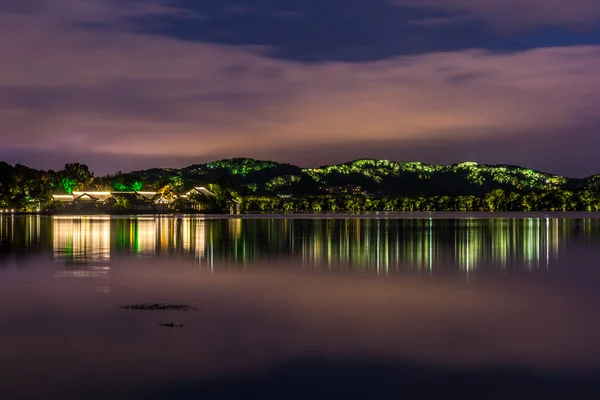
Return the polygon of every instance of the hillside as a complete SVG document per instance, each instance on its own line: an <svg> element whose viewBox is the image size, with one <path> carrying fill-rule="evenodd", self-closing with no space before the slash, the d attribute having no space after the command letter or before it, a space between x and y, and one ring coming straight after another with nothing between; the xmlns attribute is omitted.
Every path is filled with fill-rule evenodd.
<svg viewBox="0 0 600 400"><path fill-rule="evenodd" d="M337 165L332 165L315 168L302 168L289 164L245 158L235 158L188 166L182 169L158 168L97 177L83 164L67 164L62 171L40 171L20 165L13 166L0 162L0 207L31 210L35 203L43 208L52 204L52 194L69 194L73 191L153 191L173 195L184 192L195 186L210 185L213 189L236 194L239 198L260 197L345 196L411 198L421 198L474 196L481 199L495 191L513 195L513 208L528 207L533 203L537 207L550 207L543 204L560 204L562 209L595 209L600 189L600 174L584 179L573 179L517 166L503 165L484 165L471 162L449 165L433 165L416 162L399 162L384 160L363 159ZM523 196L534 196L533 200Z"/></svg>
<svg viewBox="0 0 600 400"><path fill-rule="evenodd" d="M302 168L288 164L243 158L238 158L190 166L182 169L137 171L127 174L133 179L139 179L149 182L164 182L178 176L186 182L207 183L215 183L220 179L228 179L234 185L247 193L264 194L288 193L293 194L318 194L329 188L341 187L349 185L360 186L363 191L370 193L411 196L418 195L479 195L495 189L503 189L509 191L542 191L552 188L571 190L582 189L588 184L586 180L572 179L516 166L500 165L485 165L469 162L451 165L432 165L415 162L399 162L367 159L316 168ZM596 177L588 183L594 188L598 188L600 180Z"/></svg>

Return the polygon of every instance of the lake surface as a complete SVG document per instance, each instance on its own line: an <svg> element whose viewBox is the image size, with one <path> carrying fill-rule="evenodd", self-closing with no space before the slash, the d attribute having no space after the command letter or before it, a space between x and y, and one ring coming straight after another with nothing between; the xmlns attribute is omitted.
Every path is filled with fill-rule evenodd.
<svg viewBox="0 0 600 400"><path fill-rule="evenodd" d="M398 398L399 394L421 398L499 398L529 396L556 398L600 398L600 216L593 214L424 214L381 215L197 217L82 217L0 216L0 392L14 398L237 398L258 395L268 398L346 397L353 398ZM164 311L126 310L119 307L142 303L187 304L198 309L191 311Z"/></svg>

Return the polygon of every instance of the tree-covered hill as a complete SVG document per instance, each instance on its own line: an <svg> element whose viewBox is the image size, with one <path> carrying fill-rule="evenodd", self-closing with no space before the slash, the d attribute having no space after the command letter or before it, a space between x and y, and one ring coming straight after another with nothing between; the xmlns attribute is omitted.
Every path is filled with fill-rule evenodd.
<svg viewBox="0 0 600 400"><path fill-rule="evenodd" d="M471 162L449 165L433 165L416 162L399 162L384 160L363 159L337 165L330 165L317 168L302 168L289 164L245 158L234 158L189 166L181 169L159 168L100 176L94 176L84 164L68 164L60 171L49 171L37 170L20 165L11 166L0 161L0 208L5 207L31 211L34 207L43 208L52 202L52 193L68 194L74 191L156 191L173 196L200 185L210 185L234 192L241 198L273 197L358 196L376 198L390 197L397 198L451 198L473 196L482 199L492 193L517 196L533 195L537 200L533 204L547 204L559 202L571 204L567 209L576 208L590 209L590 204L600 197L600 174L584 179L573 179L517 166L503 165L484 165ZM531 199L518 201L532 203Z"/></svg>
<svg viewBox="0 0 600 400"><path fill-rule="evenodd" d="M433 165L416 162L397 162L385 160L364 159L337 165L324 166L317 168L302 168L288 164L243 158L237 158L190 166L177 171L173 169L138 171L128 174L136 179L163 183L178 176L186 182L216 182L225 176L244 192L258 194L321 194L325 189L352 185L361 187L362 191L374 194L399 195L479 195L495 189L502 189L510 191L543 191L552 188L575 190L586 185L586 181L567 178L517 166L499 165L492 166L468 162L451 165Z"/></svg>

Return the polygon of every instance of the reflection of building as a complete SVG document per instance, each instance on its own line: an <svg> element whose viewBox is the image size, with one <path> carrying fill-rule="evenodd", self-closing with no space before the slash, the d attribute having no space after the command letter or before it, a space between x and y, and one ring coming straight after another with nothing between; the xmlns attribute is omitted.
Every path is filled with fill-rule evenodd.
<svg viewBox="0 0 600 400"><path fill-rule="evenodd" d="M211 199L216 197L215 194L204 187L195 187L180 197L188 199L191 198L199 199L206 198ZM235 214L240 213L241 209L241 202L234 199L228 199L227 202L227 208L230 213ZM194 202L193 207L195 210L200 211L205 210L201 200L200 202Z"/></svg>
<svg viewBox="0 0 600 400"><path fill-rule="evenodd" d="M112 220L111 227L111 246L113 251L122 252L129 252L136 255L149 256L156 254L157 242L157 225L154 217L137 217L131 219L119 218Z"/></svg>
<svg viewBox="0 0 600 400"><path fill-rule="evenodd" d="M353 268L385 274L398 270L412 269L430 274L443 271L468 275L480 268L507 268L513 266L530 270L551 268L559 257L560 243L564 243L580 229L588 237L595 233L600 236L600 221L584 220L582 227L571 221L546 218L512 219L384 219L357 218L335 219L254 219L232 218L212 219L163 217L109 218L54 217L53 222L53 242L55 259L65 263L74 270L90 269L83 275L98 274L105 270L93 270L88 268L105 266L113 256L153 256L159 254L176 255L195 259L197 264L211 268L223 265L244 267L250 265L278 259L291 259L302 260L303 265L319 268ZM38 222L32 220L26 229L18 227L21 242L25 243L30 236L34 242L50 235L40 236ZM11 236L14 224L0 223L0 237Z"/></svg>
<svg viewBox="0 0 600 400"><path fill-rule="evenodd" d="M193 194L206 196L207 197L215 197L215 194L210 191L204 187L195 187L183 195L182 196L182 197L187 197Z"/></svg>
<svg viewBox="0 0 600 400"><path fill-rule="evenodd" d="M136 226L135 249L137 254L148 256L156 255L157 237L157 226L154 218L136 218Z"/></svg>
<svg viewBox="0 0 600 400"><path fill-rule="evenodd" d="M57 261L72 263L104 263L110 260L110 217L78 218L69 218L55 217L53 220L53 242L54 256Z"/></svg>
<svg viewBox="0 0 600 400"><path fill-rule="evenodd" d="M213 237L210 232L207 236L207 221L200 218L187 218L180 220L181 228L181 242L183 251L188 254L193 254L196 261L200 264L205 263L212 266L214 252L211 246Z"/></svg>

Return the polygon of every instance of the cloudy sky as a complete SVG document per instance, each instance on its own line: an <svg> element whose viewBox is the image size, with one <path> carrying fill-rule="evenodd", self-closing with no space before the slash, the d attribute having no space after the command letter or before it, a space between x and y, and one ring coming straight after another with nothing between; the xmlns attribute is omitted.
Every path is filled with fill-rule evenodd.
<svg viewBox="0 0 600 400"><path fill-rule="evenodd" d="M600 0L213 0L0 0L0 160L59 170L64 162L85 162L97 173L153 167L177 167L229 157L254 157L311 166L368 158L444 163L467 162L516 164L573 176L600 173L600 72Z"/></svg>

